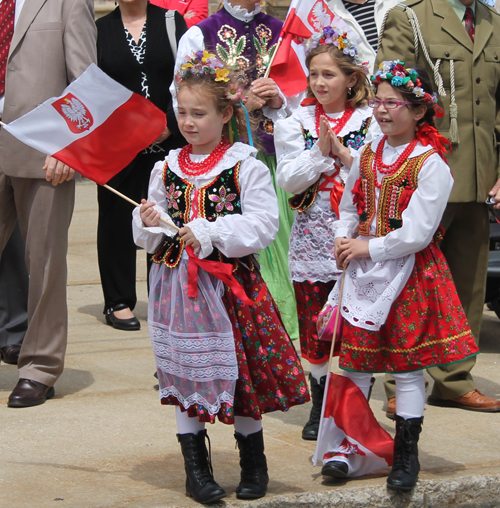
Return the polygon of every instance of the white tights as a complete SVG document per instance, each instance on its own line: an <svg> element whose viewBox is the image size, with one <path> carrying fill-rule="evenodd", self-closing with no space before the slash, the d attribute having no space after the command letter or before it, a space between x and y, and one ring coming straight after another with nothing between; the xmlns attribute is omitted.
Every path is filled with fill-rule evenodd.
<svg viewBox="0 0 500 508"><path fill-rule="evenodd" d="M321 364L310 364L310 371L311 375L318 383L320 382L320 378L327 375L328 371L328 362L325 362Z"/></svg>
<svg viewBox="0 0 500 508"><path fill-rule="evenodd" d="M180 434L197 434L205 428L205 423L199 421L197 417L189 417L187 412L182 412L178 405L176 408L176 420L178 432ZM243 417L235 416L235 420L234 427L236 432L246 437L251 434L258 432L262 429L262 420L255 420L250 417Z"/></svg>
<svg viewBox="0 0 500 508"><path fill-rule="evenodd" d="M396 383L396 414L404 419L415 418L423 417L425 402L425 383L422 369L420 371L392 374ZM353 381L360 389L367 398L372 374L368 373L352 372L344 371L343 376L347 377Z"/></svg>

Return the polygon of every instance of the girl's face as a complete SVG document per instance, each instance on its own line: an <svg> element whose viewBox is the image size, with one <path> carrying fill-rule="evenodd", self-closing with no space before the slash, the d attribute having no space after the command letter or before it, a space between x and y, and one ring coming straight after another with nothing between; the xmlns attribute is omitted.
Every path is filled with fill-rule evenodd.
<svg viewBox="0 0 500 508"><path fill-rule="evenodd" d="M322 53L313 57L310 63L309 74L309 85L315 97L327 113L339 112L344 110L347 102L348 88L353 87L357 81L357 75L346 76L328 53Z"/></svg>
<svg viewBox="0 0 500 508"><path fill-rule="evenodd" d="M232 108L228 107L223 113L219 112L215 104L214 98L208 94L201 91L199 87L193 88L185 86L179 90L178 97L178 125L181 132L185 138L193 147L193 154L210 154L221 140L223 126L232 117Z"/></svg>
<svg viewBox="0 0 500 508"><path fill-rule="evenodd" d="M374 115L383 133L388 136L388 141L391 146L397 146L411 142L415 137L415 132L416 126L420 119L424 116L426 108L422 105L417 108L404 105L397 106L395 109L387 109L382 103L379 107L374 109ZM401 101L406 101L399 91L386 82L382 82L378 86L376 98L382 101L390 100Z"/></svg>

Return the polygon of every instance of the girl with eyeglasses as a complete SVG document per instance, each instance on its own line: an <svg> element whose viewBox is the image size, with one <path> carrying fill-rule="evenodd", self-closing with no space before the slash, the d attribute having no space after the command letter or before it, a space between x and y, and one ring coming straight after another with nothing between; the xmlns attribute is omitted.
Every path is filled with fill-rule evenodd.
<svg viewBox="0 0 500 508"><path fill-rule="evenodd" d="M343 319L339 364L347 376L367 395L372 373L390 372L396 380L396 430L393 467L386 484L391 490L409 491L416 485L419 469L417 442L422 428L425 397L424 368L458 362L478 353L446 261L436 243L442 238L440 221L453 186L453 178L445 158L450 143L436 131L433 118L439 113L429 77L423 69L406 68L404 62L384 61L372 79L377 96L368 102L384 135L367 144L355 158L347 180L335 233L335 254L339 268L348 267L345 273L344 292L340 306ZM349 455L330 453L328 461L323 467L323 474L344 477L349 475ZM339 305L339 292L336 286L328 298L331 306Z"/></svg>
<svg viewBox="0 0 500 508"><path fill-rule="evenodd" d="M299 321L299 332L302 357L310 362L310 379L313 402L309 419L302 432L302 439L317 440L330 345L318 339L316 324L318 314L340 273L334 257L334 238L332 224L338 220L338 208L353 155L366 141L373 111L366 105L371 93L366 64L359 59L356 47L360 38L337 16L334 25L326 27L306 42L307 57L306 62L309 72L307 97L291 117L277 122L275 126L275 144L278 161L276 182L281 188L294 195L289 201L291 208L296 211L291 233L288 257L290 277L294 285Z"/></svg>

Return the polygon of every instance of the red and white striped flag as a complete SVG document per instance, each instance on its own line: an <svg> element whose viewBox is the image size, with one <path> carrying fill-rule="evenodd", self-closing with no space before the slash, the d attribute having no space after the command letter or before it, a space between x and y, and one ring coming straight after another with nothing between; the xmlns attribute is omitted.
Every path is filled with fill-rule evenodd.
<svg viewBox="0 0 500 508"><path fill-rule="evenodd" d="M65 89L61 97L50 99L23 116L4 126L5 130L24 143L59 160L83 175L99 184L103 185L130 163L139 152L151 144L166 128L166 115L150 101L119 84L98 68L95 64L91 64L85 72Z"/></svg>
<svg viewBox="0 0 500 508"><path fill-rule="evenodd" d="M311 37L314 32L318 32L326 26L332 25L335 16L324 0L292 0L280 36L280 45L271 67L269 76L273 78L285 95L291 96L304 91L307 87L307 80L308 72L305 63L306 58L303 40Z"/></svg>
<svg viewBox="0 0 500 508"><path fill-rule="evenodd" d="M348 463L349 469L349 477L362 476L378 469L392 465L394 440L380 425L376 419L363 393L349 378L330 373L327 378L323 403L323 411L313 463L315 466L320 462L327 462L335 456Z"/></svg>

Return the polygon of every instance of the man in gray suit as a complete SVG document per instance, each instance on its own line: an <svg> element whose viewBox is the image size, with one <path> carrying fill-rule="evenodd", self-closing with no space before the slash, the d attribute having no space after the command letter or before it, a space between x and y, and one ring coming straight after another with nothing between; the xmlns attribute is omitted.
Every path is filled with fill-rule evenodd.
<svg viewBox="0 0 500 508"><path fill-rule="evenodd" d="M18 361L20 379L9 398L8 405L12 407L26 407L41 404L54 395L54 384L62 372L67 341L66 260L69 227L73 211L75 190L72 170L63 164L21 143L2 130L0 134L0 249L4 249L17 219L26 245L26 265L30 275L28 305L28 327ZM0 104L3 108L2 119L6 124L18 118L49 98L60 95L66 86L96 61L96 30L94 20L94 1L87 0L16 0L15 5L15 18L12 17L12 0L2 0L0 7L0 75Z"/></svg>

